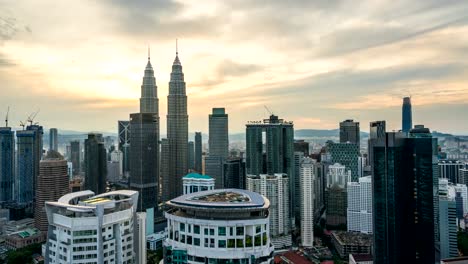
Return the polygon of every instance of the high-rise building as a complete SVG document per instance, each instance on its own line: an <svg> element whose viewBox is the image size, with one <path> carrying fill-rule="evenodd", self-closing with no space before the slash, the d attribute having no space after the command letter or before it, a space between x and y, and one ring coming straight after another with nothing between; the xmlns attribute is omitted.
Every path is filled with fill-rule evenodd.
<svg viewBox="0 0 468 264"><path fill-rule="evenodd" d="M119 150L122 152L123 156L123 161L122 163L123 173L127 177L130 170L130 138L131 134L130 127L130 121L124 120L126 121L118 121L118 134L119 138L118 145Z"/></svg>
<svg viewBox="0 0 468 264"><path fill-rule="evenodd" d="M300 171L302 160L304 157L304 153L300 151L295 151L294 154L294 173L295 177L293 179L289 179L294 181L294 185L293 192L291 195L291 197L294 201L291 203L295 205L294 206L293 211L291 212L295 219L295 222L296 226L300 226L301 216L301 178Z"/></svg>
<svg viewBox="0 0 468 264"><path fill-rule="evenodd" d="M245 162L241 158L237 157L231 157L224 161L223 168L224 184L225 188L244 189L246 188L246 183Z"/></svg>
<svg viewBox="0 0 468 264"><path fill-rule="evenodd" d="M16 160L17 164L16 168L15 189L16 202L20 204L27 204L33 202L35 193L36 181L39 171L39 162L42 157L42 144L43 130L42 126L31 125L25 130L16 131L17 137L17 156Z"/></svg>
<svg viewBox="0 0 468 264"><path fill-rule="evenodd" d="M348 182L351 182L351 171L347 170L346 166L342 165L338 163L334 163L336 164L330 165L328 166L327 181L327 188L329 188L335 185L341 188L346 188Z"/></svg>
<svg viewBox="0 0 468 264"><path fill-rule="evenodd" d="M341 188L338 184L334 184L327 188L325 192L326 212L326 222L327 226L337 227L341 227L346 225L347 215L347 195L346 188Z"/></svg>
<svg viewBox="0 0 468 264"><path fill-rule="evenodd" d="M405 97L403 98L402 113L402 132L407 133L411 130L412 126L412 113L411 98L409 97Z"/></svg>
<svg viewBox="0 0 468 264"><path fill-rule="evenodd" d="M359 178L359 182L348 182L347 189L347 230L369 234L373 233L372 232L372 189L371 176L368 176Z"/></svg>
<svg viewBox="0 0 468 264"><path fill-rule="evenodd" d="M384 121L372 121L374 122L370 122L370 130L368 144L368 161L371 168L371 172L372 172L373 160L373 141L374 143L376 139L383 138L385 137L386 129L386 122Z"/></svg>
<svg viewBox="0 0 468 264"><path fill-rule="evenodd" d="M294 140L294 152L302 152L305 157L309 156L309 142L307 142L303 140Z"/></svg>
<svg viewBox="0 0 468 264"><path fill-rule="evenodd" d="M139 237L135 229L139 228L139 220L136 213L136 206L138 199L138 192L127 190L114 191L94 196L93 192L88 190L64 195L55 202L49 201L45 204L49 226L45 248L45 263L73 263L91 263L136 263L137 256L135 250L138 250L143 238Z"/></svg>
<svg viewBox="0 0 468 264"><path fill-rule="evenodd" d="M55 201L69 192L69 179L67 169L67 163L57 151L49 150L49 151L44 159L40 161L39 175L37 181L36 198L34 212L35 225L40 231L47 232L48 226L47 218L45 208L45 201Z"/></svg>
<svg viewBox="0 0 468 264"><path fill-rule="evenodd" d="M136 262L134 263L146 263L147 259L147 251L146 230L147 214L144 212L140 212L136 213L136 229L137 237L135 245L136 258Z"/></svg>
<svg viewBox="0 0 468 264"><path fill-rule="evenodd" d="M443 259L449 258L458 257L457 225L456 208L456 203L454 197L444 196L440 196L439 204L440 238L440 258Z"/></svg>
<svg viewBox="0 0 468 264"><path fill-rule="evenodd" d="M188 169L190 170L194 170L195 164L195 145L193 141L189 141L188 144Z"/></svg>
<svg viewBox="0 0 468 264"><path fill-rule="evenodd" d="M439 172L439 177L442 178L447 178L450 182L455 184L459 183L463 183L460 180L460 175L459 177L460 169L464 169L464 164L462 161L456 160L449 160L445 159L447 160L439 160L438 164Z"/></svg>
<svg viewBox="0 0 468 264"><path fill-rule="evenodd" d="M161 140L161 154L160 163L161 167L160 178L162 188L160 190L162 201L165 202L170 200L170 193L171 189L168 187L170 184L171 183L169 177L167 176L169 173L169 158L170 160L169 151L169 144L168 139L164 138L162 139Z"/></svg>
<svg viewBox="0 0 468 264"><path fill-rule="evenodd" d="M229 155L229 149L228 126L228 116L225 112L224 108L212 108L212 114L209 115L209 156L216 156L221 157L225 160Z"/></svg>
<svg viewBox="0 0 468 264"><path fill-rule="evenodd" d="M456 193L460 193L461 198L462 196L463 208L463 217L468 214L468 193L467 186L464 184L455 184L454 187Z"/></svg>
<svg viewBox="0 0 468 264"><path fill-rule="evenodd" d="M81 170L81 165L80 158L81 154L80 143L79 141L72 141L71 143L70 141L70 146L71 152L70 156L72 164L73 171L73 175L77 175L80 174Z"/></svg>
<svg viewBox="0 0 468 264"><path fill-rule="evenodd" d="M310 158L306 157L301 159L300 170L300 194L301 200L300 206L301 222L301 242L303 247L313 247L314 236L313 232L314 224L314 184L315 180L314 167L314 161Z"/></svg>
<svg viewBox="0 0 468 264"><path fill-rule="evenodd" d="M386 137L376 141L373 149L374 157L374 167L372 183L373 187L373 211L374 263L435 263L435 216L434 201L438 186L434 178L436 167L434 163L437 159L437 139L432 137L428 129L422 126L418 126L411 130L407 138L404 133L395 132L386 134Z"/></svg>
<svg viewBox="0 0 468 264"><path fill-rule="evenodd" d="M106 192L107 163L107 158L106 151L103 140L102 135L103 134L89 133L84 145L85 145L85 189L90 190L96 193L100 194Z"/></svg>
<svg viewBox="0 0 468 264"><path fill-rule="evenodd" d="M355 122L351 119L347 119L349 120L345 120L339 124L340 126L340 143L345 143L350 142L348 143L353 143L359 146L360 144L360 131L359 122Z"/></svg>
<svg viewBox="0 0 468 264"><path fill-rule="evenodd" d="M184 195L196 192L204 191L213 190L215 185L215 179L207 175L203 175L196 173L192 172L183 177L183 189Z"/></svg>
<svg viewBox="0 0 468 264"><path fill-rule="evenodd" d="M49 133L49 150L59 151L58 150L58 132L57 128L50 128Z"/></svg>
<svg viewBox="0 0 468 264"><path fill-rule="evenodd" d="M195 132L195 145L194 170L199 173L203 172L202 171L202 136L201 132Z"/></svg>
<svg viewBox="0 0 468 264"><path fill-rule="evenodd" d="M360 154L359 150L359 146L353 143L339 143L327 142L327 149L330 155L331 163L339 163L345 166L349 170L351 170L351 175L352 181L358 181L359 175L359 154Z"/></svg>
<svg viewBox="0 0 468 264"><path fill-rule="evenodd" d="M164 263L226 263L265 264L273 262L273 253L274 249L271 243L269 226L271 222L269 218L273 215L267 210L271 207L268 199L257 193L235 189L216 189L209 191L194 193L178 197L166 203L170 209L166 212L168 236L163 242L164 252Z"/></svg>
<svg viewBox="0 0 468 264"><path fill-rule="evenodd" d="M161 176L168 178L164 182L168 183L165 187L163 184L163 189L168 190L168 201L183 194L182 185L182 177L186 175L188 171L187 160L188 156L187 152L188 144L188 123L187 106L186 85L184 80L184 76L181 63L178 56L178 52L176 52L176 56L172 66L172 70L170 78L168 100L167 123L167 135L169 155L168 162L169 162L168 173Z"/></svg>
<svg viewBox="0 0 468 264"><path fill-rule="evenodd" d="M0 127L0 202L10 202L14 200L14 192L13 192L15 177L15 167L14 160L15 148L14 131L12 131L10 127Z"/></svg>
<svg viewBox="0 0 468 264"><path fill-rule="evenodd" d="M314 167L314 176L315 174L314 183L314 216L317 221L321 216L325 205L325 195L326 181L326 177L327 165L323 163L321 163L315 162Z"/></svg>
<svg viewBox="0 0 468 264"><path fill-rule="evenodd" d="M257 175L247 175L247 190L258 193L268 198L271 206L269 214L270 216L270 233L274 246L278 249L290 246L292 242L290 233L291 229L290 219L289 186L289 179L286 173L276 173L272 175L263 174Z"/></svg>
<svg viewBox="0 0 468 264"><path fill-rule="evenodd" d="M268 119L264 119L263 122L249 122L246 126L246 173L253 175L267 174L272 175L276 173L284 173L288 175L289 186L288 195L294 194L294 181L295 177L294 172L294 132L293 123L280 119L275 115L271 115ZM295 207L294 200L291 195L289 198L290 205L289 212L293 211Z"/></svg>
<svg viewBox="0 0 468 264"><path fill-rule="evenodd" d="M210 176L214 178L215 180L215 187L216 189L220 189L225 188L224 184L225 182L223 172L223 164L224 160L222 157L218 156L214 156L208 155L210 156L205 156L204 160L205 162L205 174Z"/></svg>
<svg viewBox="0 0 468 264"><path fill-rule="evenodd" d="M137 210L139 212L147 212L148 225L153 225L154 213L158 213L158 203L157 199L159 191L159 113L157 91L156 81L153 68L150 61L150 57L148 55L148 61L145 69L141 88L140 109L140 113L135 113L130 115L130 164L130 188L139 192L139 200ZM149 209L152 209L153 214L150 213Z"/></svg>

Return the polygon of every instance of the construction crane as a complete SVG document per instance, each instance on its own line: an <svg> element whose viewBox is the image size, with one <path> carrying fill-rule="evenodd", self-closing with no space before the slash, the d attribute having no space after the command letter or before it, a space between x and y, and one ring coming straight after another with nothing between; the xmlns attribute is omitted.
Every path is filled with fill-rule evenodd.
<svg viewBox="0 0 468 264"><path fill-rule="evenodd" d="M22 121L20 121L20 125L22 128L23 131L24 129L26 124Z"/></svg>
<svg viewBox="0 0 468 264"><path fill-rule="evenodd" d="M268 112L270 115L274 115L272 111L265 105L264 106L264 107Z"/></svg>
<svg viewBox="0 0 468 264"><path fill-rule="evenodd" d="M34 119L40 111L40 109L37 110L37 111L33 113L28 117L27 122L31 123L29 124L32 125L33 125Z"/></svg>
<svg viewBox="0 0 468 264"><path fill-rule="evenodd" d="M6 115L5 120L5 127L8 127L8 123L9 111L10 107L8 106Z"/></svg>

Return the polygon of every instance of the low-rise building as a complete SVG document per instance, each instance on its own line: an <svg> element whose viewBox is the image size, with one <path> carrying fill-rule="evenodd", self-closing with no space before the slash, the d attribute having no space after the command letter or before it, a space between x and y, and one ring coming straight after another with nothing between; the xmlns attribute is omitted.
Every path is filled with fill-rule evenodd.
<svg viewBox="0 0 468 264"><path fill-rule="evenodd" d="M213 190L215 186L215 179L207 175L203 175L198 173L190 173L183 177L183 195L188 194L196 192L211 190Z"/></svg>
<svg viewBox="0 0 468 264"><path fill-rule="evenodd" d="M16 250L27 246L33 244L39 243L43 243L44 242L46 238L46 234L42 232L36 228L29 228L16 232L10 234L5 237L5 244L7 248Z"/></svg>
<svg viewBox="0 0 468 264"><path fill-rule="evenodd" d="M163 231L160 232L151 234L147 236L146 235L147 247L150 250L155 251L163 247L163 241L164 241L167 234Z"/></svg>
<svg viewBox="0 0 468 264"><path fill-rule="evenodd" d="M336 231L331 232L331 237L332 243L341 258L349 257L349 254L368 254L368 255L372 254L371 248L372 242L372 235L354 232Z"/></svg>

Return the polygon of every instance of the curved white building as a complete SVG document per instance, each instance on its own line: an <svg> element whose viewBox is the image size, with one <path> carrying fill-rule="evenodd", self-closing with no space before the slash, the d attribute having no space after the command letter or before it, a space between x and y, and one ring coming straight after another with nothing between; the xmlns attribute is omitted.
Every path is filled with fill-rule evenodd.
<svg viewBox="0 0 468 264"><path fill-rule="evenodd" d="M169 208L165 215L168 221L167 238L164 243L164 263L273 263L273 247L270 240L269 229L269 200L260 194L241 189L216 189L181 196L166 203Z"/></svg>
<svg viewBox="0 0 468 264"><path fill-rule="evenodd" d="M138 192L126 190L105 193L95 196L92 191L84 191L66 194L56 202L46 202L46 209L49 226L48 230L45 257L45 263L101 263L105 264L118 263L137 263L136 248L138 244L137 231L136 207L138 199Z"/></svg>

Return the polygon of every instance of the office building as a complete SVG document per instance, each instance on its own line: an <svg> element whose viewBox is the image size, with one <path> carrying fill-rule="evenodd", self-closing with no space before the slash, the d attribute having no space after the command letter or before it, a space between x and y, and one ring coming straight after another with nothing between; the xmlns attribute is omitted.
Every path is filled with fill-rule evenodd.
<svg viewBox="0 0 468 264"><path fill-rule="evenodd" d="M428 128L418 126L411 130L408 137L403 133L394 132L386 134L386 137L376 141L374 147L374 167L372 183L373 187L373 224L374 246L374 262L379 263L435 263L435 219L434 198L438 188L434 171L438 167L434 163L437 159L437 139L432 137Z"/></svg>
<svg viewBox="0 0 468 264"><path fill-rule="evenodd" d="M146 263L147 261L147 251L146 230L146 223L147 221L145 212L140 212L136 213L136 227L137 239L135 244L136 262L134 263Z"/></svg>
<svg viewBox="0 0 468 264"><path fill-rule="evenodd" d="M304 156L308 157L309 155L309 142L307 142L303 140L294 140L294 152L302 152Z"/></svg>
<svg viewBox="0 0 468 264"><path fill-rule="evenodd" d="M291 212L292 216L293 217L294 217L293 221L294 227L299 226L300 226L301 214L301 186L300 169L302 160L304 157L304 153L295 151L294 154L294 173L295 177L294 178L290 178L290 181L293 181L294 188L292 188L293 193L290 193L291 199L293 199L292 203L294 207Z"/></svg>
<svg viewBox="0 0 468 264"><path fill-rule="evenodd" d="M369 234L373 233L372 232L372 189L371 176L367 176L365 177L359 178L359 182L348 182L347 191L347 230L352 231Z"/></svg>
<svg viewBox="0 0 468 264"><path fill-rule="evenodd" d="M141 239L136 231L138 224L136 205L138 201L138 192L127 190L114 191L94 196L93 192L88 190L64 195L57 201L45 203L49 226L45 251L45 263L136 263L136 250Z"/></svg>
<svg viewBox="0 0 468 264"><path fill-rule="evenodd" d="M67 163L57 151L49 150L49 151L44 159L40 161L39 175L37 181L36 198L34 211L35 227L44 232L47 232L48 225L45 207L45 201L55 201L69 192L69 179L67 169Z"/></svg>
<svg viewBox="0 0 468 264"><path fill-rule="evenodd" d="M81 170L81 165L80 158L81 154L80 143L79 141L74 141L70 142L70 147L71 151L70 158L72 163L73 171L73 176L78 175L80 174Z"/></svg>
<svg viewBox="0 0 468 264"><path fill-rule="evenodd" d="M193 171L195 167L195 145L193 141L189 141L188 144L188 169L191 171Z"/></svg>
<svg viewBox="0 0 468 264"><path fill-rule="evenodd" d="M357 233L353 232L337 231L331 231L331 241L338 254L342 258L347 258L350 254L369 255L371 254L372 244L372 236L367 234ZM407 261L402 263L408 263Z"/></svg>
<svg viewBox="0 0 468 264"><path fill-rule="evenodd" d="M166 263L244 263L248 264L259 263L263 264L272 263L274 249L270 240L270 231L269 227L271 214L268 210L270 206L269 200L260 194L244 190L232 189L222 189L189 194L174 199L166 203L170 209L165 213L168 223L168 234L164 244L164 259Z"/></svg>
<svg viewBox="0 0 468 264"><path fill-rule="evenodd" d="M205 156L204 160L205 162L205 174L209 175L215 179L215 187L216 189L220 189L224 188L224 184L223 165L224 160L222 157L216 156Z"/></svg>
<svg viewBox="0 0 468 264"><path fill-rule="evenodd" d="M195 132L195 149L194 166L194 170L199 173L203 172L202 171L202 136L201 132Z"/></svg>
<svg viewBox="0 0 468 264"><path fill-rule="evenodd" d="M160 177L161 185L162 187L160 191L162 200L164 202L169 201L170 193L171 189L167 187L165 187L170 185L169 177L167 176L169 173L169 158L170 160L169 151L169 144L168 139L164 138L162 139L161 140L161 155L160 162L161 168Z"/></svg>
<svg viewBox="0 0 468 264"><path fill-rule="evenodd" d="M336 164L330 165L328 166L327 181L327 188L329 188L335 185L341 188L346 188L348 182L351 182L351 171L347 170L346 166L342 165L338 163L334 163Z"/></svg>
<svg viewBox="0 0 468 264"><path fill-rule="evenodd" d="M291 229L290 217L289 188L289 179L287 175L283 173L278 173L271 175L264 174L256 175L247 175L247 190L258 193L268 198L270 202L270 234L272 238L272 241L276 249L284 248L290 246L292 242L290 233Z"/></svg>
<svg viewBox="0 0 468 264"><path fill-rule="evenodd" d="M242 158L236 157L230 157L224 161L223 168L224 184L225 188L246 189L246 182L245 163Z"/></svg>
<svg viewBox="0 0 468 264"><path fill-rule="evenodd" d="M158 214L158 203L157 199L159 191L159 112L156 81L153 68L151 64L149 54L148 61L145 69L141 87L140 108L140 113L135 113L130 115L130 163L130 188L139 192L139 198L137 212L147 212L146 217L148 221L147 228L153 225L154 213Z"/></svg>
<svg viewBox="0 0 468 264"><path fill-rule="evenodd" d="M360 129L359 122L355 122L351 119L347 119L349 120L345 120L339 124L340 126L340 143L347 143L347 142L355 144L359 147L360 145Z"/></svg>
<svg viewBox="0 0 468 264"><path fill-rule="evenodd" d="M207 175L203 175L196 173L192 172L183 177L183 187L184 195L202 191L213 190L215 186L215 179Z"/></svg>
<svg viewBox="0 0 468 264"><path fill-rule="evenodd" d="M16 132L17 138L17 153L16 163L17 161L16 172L15 190L16 202L19 204L28 204L32 203L34 198L36 185L36 181L39 171L39 162L42 157L42 144L43 130L41 126L33 125L29 125L26 130L21 130Z"/></svg>
<svg viewBox="0 0 468 264"><path fill-rule="evenodd" d="M460 181L460 169L463 169L465 166L463 162L458 160L450 160L444 159L446 160L439 160L438 164L439 172L439 177L442 178L447 178L450 182L455 184L460 183L465 183Z"/></svg>
<svg viewBox="0 0 468 264"><path fill-rule="evenodd" d="M124 160L124 153L121 151L117 149L114 149L110 154L110 162L119 164L118 165L118 174L119 178L123 176L124 174L123 166Z"/></svg>
<svg viewBox="0 0 468 264"><path fill-rule="evenodd" d="M452 194L448 193L447 194L439 195L439 224L440 230L439 234L440 238L440 258L443 259L450 258L458 256L457 225L457 213L456 202Z"/></svg>
<svg viewBox="0 0 468 264"><path fill-rule="evenodd" d="M58 150L58 132L57 128L50 128L49 133L49 150L59 151Z"/></svg>
<svg viewBox="0 0 468 264"><path fill-rule="evenodd" d="M315 172L313 159L306 157L301 159L299 175L300 181L300 203L301 243L303 247L312 247L314 239L314 189L315 177L314 172Z"/></svg>
<svg viewBox="0 0 468 264"><path fill-rule="evenodd" d="M326 188L325 192L326 214L326 222L327 226L332 227L340 227L338 228L346 227L347 213L347 193L346 189L341 187L337 183Z"/></svg>
<svg viewBox="0 0 468 264"><path fill-rule="evenodd" d="M13 192L15 177L15 158L14 160L15 148L14 131L12 131L10 127L0 127L0 202L10 202L14 200L14 192Z"/></svg>
<svg viewBox="0 0 468 264"><path fill-rule="evenodd" d="M100 194L106 192L107 163L107 159L106 150L103 141L102 134L89 133L84 145L85 145L85 189L90 190L96 193Z"/></svg>
<svg viewBox="0 0 468 264"><path fill-rule="evenodd" d="M212 108L212 114L209 115L209 155L212 156L223 157L221 158L226 159L229 155L229 148L228 125L228 114L226 114L224 108Z"/></svg>
<svg viewBox="0 0 468 264"><path fill-rule="evenodd" d="M167 123L167 136L169 156L168 161L168 172L161 177L166 178L163 182L168 184L163 186L163 190L166 189L167 191L168 200L172 199L179 196L183 193L182 177L186 175L188 171L188 166L187 162L188 156L187 150L188 146L188 122L187 107L186 84L184 80L184 76L181 63L178 56L178 52L176 52L176 56L172 66L172 70L170 78L168 100Z"/></svg>
<svg viewBox="0 0 468 264"><path fill-rule="evenodd" d="M411 98L409 97L405 97L403 98L402 113L402 132L405 133L409 133L413 125L412 124L412 113Z"/></svg>
<svg viewBox="0 0 468 264"><path fill-rule="evenodd" d="M338 163L343 165L349 170L351 170L351 177L352 181L358 181L359 171L358 167L359 165L359 157L360 153L358 145L351 143L339 143L327 142L327 150L330 155L331 160L329 161L332 163Z"/></svg>
<svg viewBox="0 0 468 264"><path fill-rule="evenodd" d="M118 135L119 139L118 144L118 149L122 152L123 158L122 167L124 176L128 176L130 169L130 139L131 135L130 126L130 121L124 120L126 121L120 120L118 122Z"/></svg>

